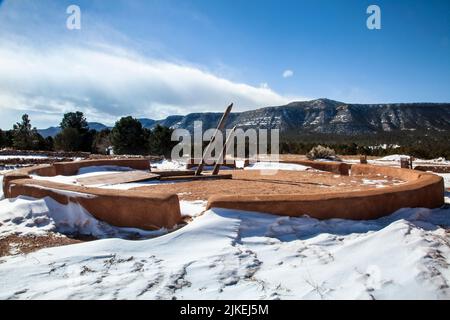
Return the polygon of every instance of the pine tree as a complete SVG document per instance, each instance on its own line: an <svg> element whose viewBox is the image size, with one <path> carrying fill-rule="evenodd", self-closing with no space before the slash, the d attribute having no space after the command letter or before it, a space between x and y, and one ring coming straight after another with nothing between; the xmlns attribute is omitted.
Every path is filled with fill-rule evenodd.
<svg viewBox="0 0 450 320"><path fill-rule="evenodd" d="M111 132L110 139L114 149L114 154L144 154L148 152L148 139L149 133L142 125L138 120L130 116L124 117L115 123L115 125Z"/></svg>
<svg viewBox="0 0 450 320"><path fill-rule="evenodd" d="M32 127L28 114L23 114L21 122L17 122L13 127L13 147L17 149L24 150L31 150L36 149L39 145L39 134L37 133L37 129Z"/></svg>

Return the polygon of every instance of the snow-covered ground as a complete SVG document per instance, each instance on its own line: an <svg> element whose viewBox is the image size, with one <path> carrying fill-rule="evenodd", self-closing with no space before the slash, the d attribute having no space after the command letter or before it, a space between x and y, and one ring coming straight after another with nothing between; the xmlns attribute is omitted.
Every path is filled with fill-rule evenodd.
<svg viewBox="0 0 450 320"><path fill-rule="evenodd" d="M20 159L46 159L50 158L48 156L40 155L0 155L0 160Z"/></svg>
<svg viewBox="0 0 450 320"><path fill-rule="evenodd" d="M157 238L139 241L108 239L38 251L34 253L4 258L0 264L0 299L173 299L301 299L396 299L401 298L450 299L449 287L450 275L449 263L450 251L448 235L450 223L450 208L439 209L403 209L388 217L371 221L328 220L324 221L308 218L293 218L221 209L210 210L183 228Z"/></svg>
<svg viewBox="0 0 450 320"><path fill-rule="evenodd" d="M36 199L25 197L20 197L13 199L0 201L0 238L12 235L29 236L27 235L40 236L45 235L49 232L71 235L89 235L98 238L145 238L158 236L167 233L167 230L163 229L155 231L147 231L131 228L121 228L112 226L104 222L98 220L91 215L82 207L78 204L70 203L67 205L63 205L48 197L41 199Z"/></svg>
<svg viewBox="0 0 450 320"><path fill-rule="evenodd" d="M376 179L367 179L363 178L362 180L362 184L367 185L375 186L376 188L380 188L387 187L390 185L400 185L406 183L405 181L398 179L394 178L390 180L388 176L384 176L379 174L376 176L380 177Z"/></svg>
<svg viewBox="0 0 450 320"><path fill-rule="evenodd" d="M195 200L191 201L181 200L180 203L180 208L181 214L187 216L196 217L203 213L205 210L207 205L207 201L201 200Z"/></svg>
<svg viewBox="0 0 450 320"><path fill-rule="evenodd" d="M3 200L4 196L3 189L3 176L4 175L0 174L0 200Z"/></svg>
<svg viewBox="0 0 450 320"><path fill-rule="evenodd" d="M448 161L441 157L441 158L427 160L418 158L413 160L415 161L414 162L422 163L439 164L443 164L450 165L450 161ZM404 155L394 154L396 155L391 155L376 159L376 161L395 161L399 162L402 158L409 158L409 155Z"/></svg>
<svg viewBox="0 0 450 320"><path fill-rule="evenodd" d="M109 174L119 173L132 170L128 167L112 166L92 166L88 167L84 167L79 170L78 174L70 176L62 176L62 175L47 177L36 175L31 175L32 178L38 180L43 180L66 184L75 185L80 185L78 179ZM109 189L128 190L132 188L139 187L161 183L160 181L151 180L149 181L145 181L133 183L116 184L88 185L94 187ZM166 183L172 183L170 182L163 182Z"/></svg>
<svg viewBox="0 0 450 320"><path fill-rule="evenodd" d="M372 160L368 160L368 163L377 165L390 166L399 167L401 158L409 158L409 155L405 155L395 154L396 155L391 155L379 158ZM431 159L427 160L423 159L413 159L413 166L420 165L446 165L450 166L450 162L444 158L439 158L435 159ZM361 161L358 159L345 159L344 162L351 163L358 163Z"/></svg>
<svg viewBox="0 0 450 320"><path fill-rule="evenodd" d="M450 299L450 194L447 192L447 205L439 209L402 209L391 215L377 220L359 221L337 219L321 221L307 217L294 218L224 209L208 210L201 215L206 205L205 201L181 201L182 212L195 218L186 226L168 234L166 229L147 235L150 239L135 241L125 240L131 233L143 231L112 227L95 219L76 204L62 205L48 198L38 200L26 198L0 200L0 238L8 234L41 234L48 231L67 233L90 233L105 239L61 247L40 250L33 253L0 258L0 299L173 299L331 299ZM450 175L444 175L446 186L450 189Z"/></svg>
<svg viewBox="0 0 450 320"><path fill-rule="evenodd" d="M69 235L87 235L99 238L148 238L166 234L169 230L147 231L130 228L117 228L98 220L77 204L71 203L66 206L62 205L50 198L36 199L25 197L15 199L0 201L0 238L12 235L29 236L27 235L42 236L50 232ZM79 184L76 179L132 170L128 167L110 166L92 166L79 169L78 175L70 176L43 177L36 175L31 175L33 179L50 181L67 184ZM206 201L180 201L181 213L186 216L196 217L205 210ZM142 182L99 187L119 189L129 189L133 187L145 185L147 182ZM0 200L3 200L3 188L0 188ZM0 187L4 176L0 174Z"/></svg>
<svg viewBox="0 0 450 320"><path fill-rule="evenodd" d="M151 164L152 168L158 169L161 170L185 170L186 168L186 163L177 161L161 160L163 161L161 161L154 163Z"/></svg>
<svg viewBox="0 0 450 320"><path fill-rule="evenodd" d="M248 170L282 170L301 171L305 171L311 169L311 167L301 165L297 164L282 163L274 162L256 162L258 163L251 164L243 169Z"/></svg>
<svg viewBox="0 0 450 320"><path fill-rule="evenodd" d="M43 180L66 184L70 184L79 185L77 179L108 174L124 172L124 171L128 171L133 170L127 167L113 166L92 166L86 167L80 169L77 175L69 176L64 176L60 175L56 176L49 176L29 175L34 179L39 180Z"/></svg>
<svg viewBox="0 0 450 320"><path fill-rule="evenodd" d="M51 232L63 235L81 235L92 236L98 238L124 238L122 239L150 238L166 234L169 230L163 228L156 231L148 231L132 228L125 228L115 227L98 220L94 217L78 204L70 203L67 205L63 205L48 197L41 199L35 199L27 197L19 197L14 199L5 199L0 201L0 239L10 235L29 236L43 236ZM194 217L198 216L206 209L206 201L197 200L195 201L180 201L180 207L182 215Z"/></svg>
<svg viewBox="0 0 450 320"><path fill-rule="evenodd" d="M446 186L446 188L450 189L450 173L434 173L444 178L444 182Z"/></svg>

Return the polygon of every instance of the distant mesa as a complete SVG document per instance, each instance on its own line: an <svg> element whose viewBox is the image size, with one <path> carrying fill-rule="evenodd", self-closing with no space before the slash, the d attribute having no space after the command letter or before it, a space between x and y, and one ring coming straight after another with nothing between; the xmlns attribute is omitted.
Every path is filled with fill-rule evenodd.
<svg viewBox="0 0 450 320"><path fill-rule="evenodd" d="M425 131L446 132L450 131L450 103L404 103L382 104L350 104L323 98L309 101L294 102L281 106L267 107L239 113L231 113L227 127L237 126L244 129L253 128L280 129L281 133L292 135L307 134L365 135L386 132L421 132ZM159 124L174 128L183 128L193 131L194 121L203 121L203 128L214 128L223 113L204 112L206 113L194 113L183 116L176 115L160 120L156 120L143 118L139 120L145 128L152 128ZM60 131L60 127L51 127L38 132L45 137L54 136ZM101 123L90 122L89 127L98 131L109 128Z"/></svg>
<svg viewBox="0 0 450 320"><path fill-rule="evenodd" d="M50 136L53 137L57 135L61 130L61 128L60 127L53 126L45 129L38 129L38 133L44 137L45 138ZM88 125L89 129L92 129L97 131L101 131L108 128L112 129L111 128L101 123L95 122L88 122Z"/></svg>

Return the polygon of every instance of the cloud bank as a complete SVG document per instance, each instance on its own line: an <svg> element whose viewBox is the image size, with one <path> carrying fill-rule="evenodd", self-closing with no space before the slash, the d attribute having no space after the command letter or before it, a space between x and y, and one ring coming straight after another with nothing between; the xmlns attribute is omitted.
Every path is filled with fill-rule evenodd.
<svg viewBox="0 0 450 320"><path fill-rule="evenodd" d="M231 102L235 103L234 111L242 111L270 105L279 105L304 98L297 96L286 96L276 92L266 83L250 84L228 79L203 66L192 65L188 62L176 60L183 57L173 56L165 50L159 39L151 39L143 42L108 25L104 17L87 10L83 15L85 27L81 32L68 31L65 27L66 7L62 2L20 1L6 1L0 9L0 121L0 128L7 129L25 112L31 115L32 124L41 127L58 124L65 112L79 110L85 113L89 121L97 121L112 125L119 117L127 115L160 119L169 115L195 112L222 111Z"/></svg>
<svg viewBox="0 0 450 320"><path fill-rule="evenodd" d="M33 115L38 124L48 123L57 124L63 112L78 110L85 112L89 120L113 123L120 116L129 115L159 119L171 114L185 114L193 112L222 111L227 104L234 102L238 111L270 105L278 105L287 103L292 99L278 94L267 86L253 86L224 79L198 67L144 57L126 49L108 46L72 47L64 45L39 48L22 44L5 43L0 48L0 109L2 113L15 114L18 118L21 113L27 112ZM11 119L0 119L0 127L10 127L12 123L1 123Z"/></svg>

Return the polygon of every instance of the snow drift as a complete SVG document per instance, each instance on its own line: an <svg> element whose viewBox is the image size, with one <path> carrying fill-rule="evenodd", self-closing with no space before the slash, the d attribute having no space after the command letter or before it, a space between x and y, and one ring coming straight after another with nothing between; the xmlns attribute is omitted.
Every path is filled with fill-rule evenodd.
<svg viewBox="0 0 450 320"><path fill-rule="evenodd" d="M371 221L329 220L321 221L307 217L293 218L221 209L209 210L186 227L154 239L135 241L108 239L56 248L44 249L31 254L0 259L1 299L173 299L367 299L417 299L450 299L448 282L450 278L448 231L450 224L450 207L439 209L403 209L388 217ZM19 208L30 208L29 200L18 199L14 202Z"/></svg>
<svg viewBox="0 0 450 320"><path fill-rule="evenodd" d="M7 199L0 201L0 238L8 234L36 234L54 232L92 233L101 238L114 237L85 243L40 250L31 254L3 257L0 261L0 299L255 299L450 299L449 283L450 279L449 258L450 196L447 192L446 205L438 209L402 209L391 215L377 220L357 221L337 219L329 220L318 220L308 217L294 218L224 209L208 210L201 216L205 202L182 202L182 212L197 217L187 226L156 238L137 241L124 240L131 231L112 227L98 221L76 205L63 206L50 199Z"/></svg>

